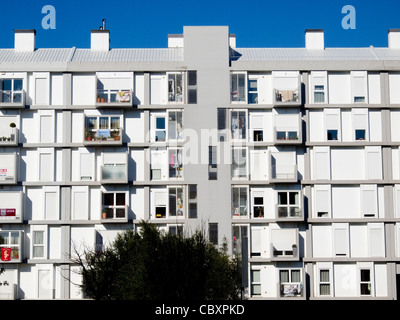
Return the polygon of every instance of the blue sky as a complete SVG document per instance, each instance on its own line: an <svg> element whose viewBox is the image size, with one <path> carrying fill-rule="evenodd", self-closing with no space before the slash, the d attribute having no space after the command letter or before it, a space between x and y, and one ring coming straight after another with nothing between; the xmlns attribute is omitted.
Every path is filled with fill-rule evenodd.
<svg viewBox="0 0 400 320"><path fill-rule="evenodd" d="M111 48L148 48L167 47L167 34L182 33L184 25L228 25L231 33L236 34L238 47L304 47L304 29L322 28L325 32L325 47L332 47L387 47L387 31L391 28L400 28L400 0L394 0L277 0L273 1L267 0L147 0L142 1L100 0L30 0L10 1L0 0L0 48L12 48L14 44L14 29L37 29L36 46L46 48L64 48L69 47L88 48L90 44L90 30L99 28L104 17L107 22L107 27L110 31ZM51 5L56 9L56 26L54 30L42 28L42 20L45 16L42 12L42 6ZM342 20L346 15L341 12L344 5L352 5L356 11L356 29L342 29Z"/></svg>

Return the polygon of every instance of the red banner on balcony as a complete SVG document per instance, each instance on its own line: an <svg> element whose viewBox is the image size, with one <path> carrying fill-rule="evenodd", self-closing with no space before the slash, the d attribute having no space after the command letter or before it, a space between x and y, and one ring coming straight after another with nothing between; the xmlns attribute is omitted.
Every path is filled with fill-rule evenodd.
<svg viewBox="0 0 400 320"><path fill-rule="evenodd" d="M1 261L11 261L11 248L3 248L5 247L1 248Z"/></svg>
<svg viewBox="0 0 400 320"><path fill-rule="evenodd" d="M7 169L0 169L0 176L7 176Z"/></svg>
<svg viewBox="0 0 400 320"><path fill-rule="evenodd" d="M16 209L0 209L0 216L16 216Z"/></svg>

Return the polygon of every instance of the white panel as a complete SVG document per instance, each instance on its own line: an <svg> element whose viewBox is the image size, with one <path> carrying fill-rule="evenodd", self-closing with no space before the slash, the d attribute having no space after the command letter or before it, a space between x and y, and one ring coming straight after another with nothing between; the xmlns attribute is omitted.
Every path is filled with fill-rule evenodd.
<svg viewBox="0 0 400 320"><path fill-rule="evenodd" d="M62 258L64 253L61 253L60 247L61 245L61 227L57 226L51 227L53 226L49 226L48 230L49 232L49 242L48 240L49 248L49 259L58 259Z"/></svg>
<svg viewBox="0 0 400 320"><path fill-rule="evenodd" d="M53 74L51 76L51 104L54 105L63 105L63 75L61 74L57 75Z"/></svg>
<svg viewBox="0 0 400 320"><path fill-rule="evenodd" d="M331 161L332 179L337 180L357 180L365 178L364 153L364 149L331 149Z"/></svg>
<svg viewBox="0 0 400 320"><path fill-rule="evenodd" d="M385 257L385 246L384 227L383 223L370 223L369 225L368 223L369 237L369 246L370 252L369 250L370 257Z"/></svg>
<svg viewBox="0 0 400 320"><path fill-rule="evenodd" d="M400 104L400 89L399 91L400 85L400 74L398 73L389 73L389 93L390 99L389 99L391 104Z"/></svg>
<svg viewBox="0 0 400 320"><path fill-rule="evenodd" d="M82 180L94 181L95 179L94 164L95 160L94 153L80 153L80 174L79 179Z"/></svg>
<svg viewBox="0 0 400 320"><path fill-rule="evenodd" d="M315 201L315 208L314 217L324 217L328 218L331 217L331 193L330 186L320 185L315 185L314 187Z"/></svg>
<svg viewBox="0 0 400 320"><path fill-rule="evenodd" d="M40 153L39 158L39 163L40 163L39 167L40 177L39 181L53 181L54 176L53 167L54 169L53 156L51 153Z"/></svg>
<svg viewBox="0 0 400 320"><path fill-rule="evenodd" d="M88 192L88 187L86 186L73 186L72 189L72 219L75 220L88 220L89 197Z"/></svg>
<svg viewBox="0 0 400 320"><path fill-rule="evenodd" d="M350 109L341 109L341 118L342 124L341 128L342 132L341 133L342 137L342 141L346 142L350 141L354 141L354 133L353 124L352 113Z"/></svg>
<svg viewBox="0 0 400 320"><path fill-rule="evenodd" d="M328 83L329 89L328 87L329 97L329 103L334 104L338 104L343 103L347 104L351 102L350 89L350 73L344 73L342 74L339 73L335 74L328 74Z"/></svg>
<svg viewBox="0 0 400 320"><path fill-rule="evenodd" d="M165 75L161 75L151 74L150 77L150 103L153 104L165 104L167 101L166 97L167 93L166 81L166 77Z"/></svg>
<svg viewBox="0 0 400 320"><path fill-rule="evenodd" d="M52 299L52 293L53 291L51 277L51 271L49 270L38 270L38 298L41 299Z"/></svg>
<svg viewBox="0 0 400 320"><path fill-rule="evenodd" d="M49 98L48 89L49 91L48 84L48 80L45 78L35 78L35 104L38 105L44 105L48 104L48 96Z"/></svg>
<svg viewBox="0 0 400 320"><path fill-rule="evenodd" d="M371 110L370 112L369 110L369 123L370 121L369 129L370 141L382 141L382 125L381 112L380 110L376 111Z"/></svg>
<svg viewBox="0 0 400 320"><path fill-rule="evenodd" d="M96 89L96 78L94 74L74 74L72 77L72 105L95 105Z"/></svg>
<svg viewBox="0 0 400 320"><path fill-rule="evenodd" d="M355 264L334 264L334 278L333 276L334 281L335 295L337 297L353 297L357 295L357 269Z"/></svg>
<svg viewBox="0 0 400 320"><path fill-rule="evenodd" d="M256 254L260 254L261 256L261 228L263 227L251 227L251 253L252 255Z"/></svg>
<svg viewBox="0 0 400 320"><path fill-rule="evenodd" d="M360 218L360 188L356 186L333 186L331 190L332 190L332 218Z"/></svg>
<svg viewBox="0 0 400 320"><path fill-rule="evenodd" d="M295 229L271 229L271 241L274 247L278 250L292 250L292 245L297 243L296 238L295 239L296 235Z"/></svg>
<svg viewBox="0 0 400 320"><path fill-rule="evenodd" d="M364 97L364 103L368 103L367 88L367 72L365 71L352 71L351 73L352 85L352 103L356 102L356 97Z"/></svg>
<svg viewBox="0 0 400 320"><path fill-rule="evenodd" d="M250 179L253 180L266 180L268 177L268 153L266 149L251 149L250 151L249 149L250 157Z"/></svg>
<svg viewBox="0 0 400 320"><path fill-rule="evenodd" d="M324 112L321 110L310 110L309 113L309 131L310 141L315 142L321 142L326 140L326 132L324 132L324 126L323 128L324 120Z"/></svg>
<svg viewBox="0 0 400 320"><path fill-rule="evenodd" d="M329 147L314 147L314 178L315 180L322 179L330 179L330 152Z"/></svg>
<svg viewBox="0 0 400 320"><path fill-rule="evenodd" d="M44 189L44 209L45 219L48 220L59 220L59 194L57 190L58 189L51 188L51 190L48 186L48 188Z"/></svg>
<svg viewBox="0 0 400 320"><path fill-rule="evenodd" d="M40 142L45 143L53 143L54 141L54 120L53 116L47 115L40 115Z"/></svg>
<svg viewBox="0 0 400 320"><path fill-rule="evenodd" d="M312 254L314 258L325 257L332 257L332 229L330 225L312 225Z"/></svg>
<svg viewBox="0 0 400 320"><path fill-rule="evenodd" d="M367 146L365 147L366 157L366 179L382 179L382 164L381 147L377 147Z"/></svg>
<svg viewBox="0 0 400 320"><path fill-rule="evenodd" d="M377 197L377 186L375 185L362 185L361 188L361 212L364 217L377 217L378 210Z"/></svg>
<svg viewBox="0 0 400 320"><path fill-rule="evenodd" d="M349 252L348 247L349 247L348 232L348 225L346 224L341 224L335 223L333 225L334 247L334 252L336 256L347 256Z"/></svg>
<svg viewBox="0 0 400 320"><path fill-rule="evenodd" d="M136 105L143 105L144 103L144 74L136 74L135 72L135 80L134 82L135 86L134 91L134 95L133 104Z"/></svg>
<svg viewBox="0 0 400 320"><path fill-rule="evenodd" d="M374 104L380 104L381 102L381 98L380 79L380 75L379 73L373 74L369 73L368 76L368 91L369 103Z"/></svg>
<svg viewBox="0 0 400 320"><path fill-rule="evenodd" d="M390 110L390 122L391 136L391 140L394 141L400 141L400 126L398 125L400 122L400 111L396 110ZM400 83L399 86L400 88ZM398 90L399 91L400 93L400 90Z"/></svg>
<svg viewBox="0 0 400 320"><path fill-rule="evenodd" d="M259 104L272 104L272 96L271 79L271 75L269 74L264 74L260 76L258 80L258 98Z"/></svg>
<svg viewBox="0 0 400 320"><path fill-rule="evenodd" d="M367 239L368 241L367 230L367 225L365 224L353 224L355 225L350 225L350 244L351 246L350 251L351 257L368 257L368 244Z"/></svg>
<svg viewBox="0 0 400 320"><path fill-rule="evenodd" d="M388 278L387 265L385 264L376 264L374 265L375 269L374 271L375 277L375 296L378 297L387 297L388 295Z"/></svg>

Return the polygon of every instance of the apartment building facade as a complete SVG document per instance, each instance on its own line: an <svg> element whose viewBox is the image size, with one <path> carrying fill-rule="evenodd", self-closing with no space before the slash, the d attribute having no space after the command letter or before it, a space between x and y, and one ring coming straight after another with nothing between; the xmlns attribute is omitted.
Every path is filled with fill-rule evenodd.
<svg viewBox="0 0 400 320"><path fill-rule="evenodd" d="M226 240L230 252L242 258L245 297L251 299L396 299L400 284L400 132L397 123L400 119L400 30L392 29L388 32L389 48L325 48L323 30L305 30L305 48L236 48L236 36L229 33L228 26L184 27L183 34L168 35L168 48L144 49L110 49L110 30L91 30L91 48L41 49L35 47L35 30L15 30L15 48L0 50L0 246L1 250L0 299L85 299L79 289L80 274L70 258L88 248L101 248L111 243L117 234L126 229L136 229L141 220L151 221L167 232L188 233L203 227L212 242L219 246Z"/></svg>

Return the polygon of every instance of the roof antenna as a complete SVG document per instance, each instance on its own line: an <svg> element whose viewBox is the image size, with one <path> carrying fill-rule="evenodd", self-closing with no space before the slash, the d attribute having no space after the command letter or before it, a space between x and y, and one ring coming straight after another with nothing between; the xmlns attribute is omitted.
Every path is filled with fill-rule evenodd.
<svg viewBox="0 0 400 320"><path fill-rule="evenodd" d="M101 25L99 29L101 30L105 30L106 19L102 19L102 27Z"/></svg>

